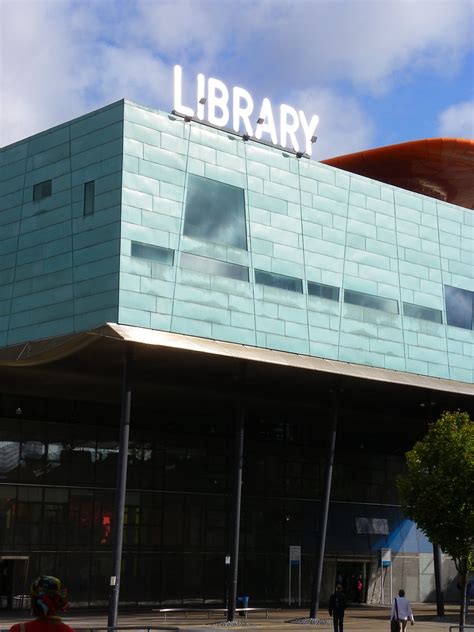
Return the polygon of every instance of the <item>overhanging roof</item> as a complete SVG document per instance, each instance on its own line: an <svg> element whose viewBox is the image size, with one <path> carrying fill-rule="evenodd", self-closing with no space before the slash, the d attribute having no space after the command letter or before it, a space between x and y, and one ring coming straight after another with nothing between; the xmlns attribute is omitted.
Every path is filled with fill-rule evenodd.
<svg viewBox="0 0 474 632"><path fill-rule="evenodd" d="M100 351L117 342L131 343L159 348L170 351L174 349L208 356L225 357L249 362L279 366L307 371L344 376L365 380L397 384L399 385L466 395L474 395L474 385L457 381L432 377L303 355L254 347L250 346L137 327L109 323L101 327L81 333L11 346L0 350L0 367L39 367L80 353L83 349L100 343Z"/></svg>
<svg viewBox="0 0 474 632"><path fill-rule="evenodd" d="M327 159L322 161L325 164L380 181L474 210L474 140L450 138L433 138L402 143L363 151Z"/></svg>

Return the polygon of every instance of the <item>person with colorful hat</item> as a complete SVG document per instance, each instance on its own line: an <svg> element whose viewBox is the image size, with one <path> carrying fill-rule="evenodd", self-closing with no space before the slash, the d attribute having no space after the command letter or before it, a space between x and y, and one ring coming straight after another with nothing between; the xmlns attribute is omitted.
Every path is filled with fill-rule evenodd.
<svg viewBox="0 0 474 632"><path fill-rule="evenodd" d="M75 632L72 628L63 622L58 614L67 607L67 597L65 591L61 591L61 583L59 579L53 576L41 575L34 580L31 587L31 609L36 618L30 622L14 624L10 629L10 632Z"/></svg>

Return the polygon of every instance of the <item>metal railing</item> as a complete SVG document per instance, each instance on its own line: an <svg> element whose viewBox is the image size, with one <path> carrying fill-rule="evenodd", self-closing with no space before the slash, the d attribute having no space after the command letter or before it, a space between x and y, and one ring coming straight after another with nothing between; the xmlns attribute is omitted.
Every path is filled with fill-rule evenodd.
<svg viewBox="0 0 474 632"><path fill-rule="evenodd" d="M130 632L151 632L156 630L170 632L179 632L179 628L175 627L171 627L167 625L163 626L155 625L151 626L143 625L118 626L114 627L100 626L75 626L71 624L75 632L117 632L121 631Z"/></svg>
<svg viewBox="0 0 474 632"><path fill-rule="evenodd" d="M460 632L461 628L462 627L458 624L459 625L453 625L449 627L449 632ZM465 624L463 627L464 630L474 630L474 625Z"/></svg>
<svg viewBox="0 0 474 632"><path fill-rule="evenodd" d="M168 632L179 632L179 627L171 627L168 625L161 626L157 625L149 626L145 625L123 626L111 627L103 626L76 626L72 621L67 623L73 628L75 632L118 632L122 631L127 632L151 632L155 631ZM0 632L9 632L9 628L0 628Z"/></svg>

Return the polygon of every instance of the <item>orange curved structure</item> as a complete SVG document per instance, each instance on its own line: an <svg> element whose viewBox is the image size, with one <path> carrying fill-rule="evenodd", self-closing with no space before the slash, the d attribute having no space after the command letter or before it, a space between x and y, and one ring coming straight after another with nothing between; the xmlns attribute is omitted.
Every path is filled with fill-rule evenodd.
<svg viewBox="0 0 474 632"><path fill-rule="evenodd" d="M474 210L474 140L447 138L435 138L402 143L336 157L321 161L326 164L380 181Z"/></svg>

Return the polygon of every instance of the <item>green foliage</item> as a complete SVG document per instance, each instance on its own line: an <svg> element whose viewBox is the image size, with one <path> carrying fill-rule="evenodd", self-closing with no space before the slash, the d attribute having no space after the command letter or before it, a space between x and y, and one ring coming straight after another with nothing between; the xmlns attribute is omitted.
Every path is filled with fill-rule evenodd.
<svg viewBox="0 0 474 632"><path fill-rule="evenodd" d="M412 450L406 453L407 467L407 474L399 478L398 483L403 508L407 516L414 521L433 543L439 544L445 553L452 557L462 577L474 570L473 561L474 531L474 423L470 419L468 413L454 412L444 412L438 421L432 425L423 440L416 443Z"/></svg>

